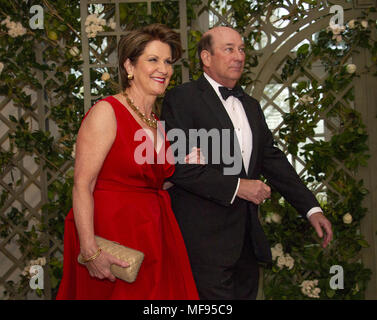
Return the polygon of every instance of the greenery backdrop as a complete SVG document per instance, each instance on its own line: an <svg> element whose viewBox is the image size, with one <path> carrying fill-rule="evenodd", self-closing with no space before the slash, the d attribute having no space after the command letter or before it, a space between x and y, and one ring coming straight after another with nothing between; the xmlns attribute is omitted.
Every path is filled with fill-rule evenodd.
<svg viewBox="0 0 377 320"><path fill-rule="evenodd" d="M344 98L345 103L338 101L333 93L339 93L356 79L361 72L376 72L377 45L370 35L377 23L369 18L370 10L366 10L342 29L324 29L319 32L315 40L298 48L295 58L287 61L282 70L281 79L288 80L296 72L319 60L328 73L324 85L310 80L300 82L291 87L293 94L288 98L293 111L284 115L284 125L279 131L279 138L284 140L291 155L304 157L306 164L305 182L313 188L321 182L327 182L326 194L319 200L334 229L334 240L327 249L321 249L318 238L309 223L298 216L297 212L275 192L261 207L261 219L273 248L274 264L271 270L265 270L264 292L266 299L362 299L370 273L360 261L360 249L368 245L359 231L361 220L366 213L361 203L368 191L356 177L358 167L367 165L368 156L367 135L359 114L353 107L354 89L351 85ZM73 170L62 170L62 166L73 165L75 139L84 112L81 44L80 5L78 0L8 1L0 0L0 63L4 64L0 76L0 95L5 99L11 100L22 116L18 118L10 116L11 128L9 135L11 143L9 150L0 149L1 173L17 166L19 152L31 155L36 163L46 169L50 178L54 172L60 177L48 186L48 198L42 209L41 219L34 225L23 210L4 206L10 194L22 181L15 179L0 191L0 206L6 211L0 218L0 237L5 239L12 233L18 233L17 241L25 268L18 282L7 281L5 294L10 299L25 297L30 292L28 267L32 264L45 264L51 283L52 299L55 295L62 275L62 256L50 251L53 239L62 244L64 230L64 219L72 205L71 193L73 181ZM130 29L155 22L161 22L178 29L178 9L173 0L152 4L152 13L148 16L146 4L125 3L120 6L121 28ZM282 6L284 1L263 1L228 0L208 2L220 12L232 8L233 12L229 20L235 28L244 34L252 17L270 16L274 9ZM47 130L33 130L27 116L38 108L25 88L36 91L42 90L51 103L47 107L50 121L55 123L58 129L56 135ZM254 82L253 70L258 64L258 57L254 52L254 46L262 40L261 28L258 24L245 38L248 60L241 82L246 88ZM95 92L99 97L114 94L117 89L117 70L101 68L91 70L91 79L96 79ZM196 52L196 44L202 34L190 27L188 31L188 60L182 62L189 68L191 78L196 79L200 74ZM91 61L106 61L117 44L109 38L92 37ZM322 117L340 125L334 126L329 141L307 140L315 135L315 129ZM332 290L329 285L329 270L332 265L342 265L346 277L343 290ZM319 10L317 1L299 1L283 19L301 19L308 9ZM363 48L370 51L372 58L369 69L361 70L349 64L349 58ZM44 30L29 29L30 8L35 3L44 7ZM102 30L112 30L110 19L114 16L114 8L110 3L97 7L90 5L90 13L96 13L107 21ZM200 0L187 0L188 26L193 25ZM169 87L180 84L180 71L178 67ZM35 52L43 45L42 60ZM37 295L51 297L42 290L37 290ZM38 74L46 81L39 81ZM106 72L111 78L103 77Z"/></svg>

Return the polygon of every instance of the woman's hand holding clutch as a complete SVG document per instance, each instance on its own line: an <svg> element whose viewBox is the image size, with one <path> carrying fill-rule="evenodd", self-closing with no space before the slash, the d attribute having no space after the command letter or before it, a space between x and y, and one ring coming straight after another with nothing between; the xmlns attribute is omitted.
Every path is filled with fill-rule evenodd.
<svg viewBox="0 0 377 320"><path fill-rule="evenodd" d="M90 276L100 279L108 279L113 282L115 281L115 277L110 270L110 265L115 264L123 268L130 267L128 263L123 261L100 249L91 257L84 257L88 260L85 264L89 272ZM90 258L94 257L94 259Z"/></svg>

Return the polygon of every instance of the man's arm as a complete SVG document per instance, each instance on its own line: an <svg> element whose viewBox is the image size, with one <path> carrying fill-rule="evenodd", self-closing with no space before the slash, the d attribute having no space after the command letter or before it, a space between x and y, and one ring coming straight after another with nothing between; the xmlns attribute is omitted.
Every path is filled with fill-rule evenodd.
<svg viewBox="0 0 377 320"><path fill-rule="evenodd" d="M190 192L218 203L225 206L229 206L236 190L238 182L238 176L232 175L225 175L220 171L215 169L209 165L205 164L183 164L177 163L175 166L175 172L168 180L180 187ZM186 154L189 154L189 129L194 127L191 106L183 100L183 97L176 97L171 90L165 96L162 109L161 118L165 123L167 132L171 129L181 129L185 134Z"/></svg>
<svg viewBox="0 0 377 320"><path fill-rule="evenodd" d="M273 145L274 143L271 131L269 130L262 111L260 107L259 108L263 121L263 125L266 139L263 151L263 158L262 173L270 184L277 189L280 194L302 215L308 218L320 238L324 237L322 245L325 248L331 240L333 235L330 221L324 216L318 202L312 192L304 184L282 151ZM323 232L323 231L325 231L325 237Z"/></svg>
<svg viewBox="0 0 377 320"><path fill-rule="evenodd" d="M261 107L257 108L260 112L263 123L263 135L265 139L263 149L262 175L267 179L268 183L274 187L302 216L306 217L306 214L314 207L321 207L313 194L302 181L288 160L285 154L278 148L274 144L274 140L272 134L267 125Z"/></svg>

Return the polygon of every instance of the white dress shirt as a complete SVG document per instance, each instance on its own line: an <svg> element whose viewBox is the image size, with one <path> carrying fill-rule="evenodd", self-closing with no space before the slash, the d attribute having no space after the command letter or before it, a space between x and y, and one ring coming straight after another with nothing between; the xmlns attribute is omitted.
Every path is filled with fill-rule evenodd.
<svg viewBox="0 0 377 320"><path fill-rule="evenodd" d="M239 99L233 96L228 97L226 101L223 99L219 89L222 85L218 83L205 73L204 72L204 77L206 78L213 88L221 101L231 120L235 130L236 134L241 150L243 162L247 174L249 167L249 162L251 157L252 149L252 133L245 111L241 102ZM316 212L322 212L321 207L313 207L307 214L307 219L312 214ZM240 183L240 177L233 197L230 203L233 203L238 191Z"/></svg>

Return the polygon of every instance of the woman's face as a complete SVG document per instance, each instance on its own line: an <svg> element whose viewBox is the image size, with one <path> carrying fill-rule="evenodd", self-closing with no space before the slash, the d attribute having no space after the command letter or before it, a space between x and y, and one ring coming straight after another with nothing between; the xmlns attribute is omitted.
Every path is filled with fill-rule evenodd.
<svg viewBox="0 0 377 320"><path fill-rule="evenodd" d="M132 74L134 78L131 82L131 87L134 87L141 91L145 95L151 95L155 96L163 94L168 85L173 72L171 52L171 49L169 45L158 40L153 40L147 44L143 53L138 59L135 65L133 65L128 58L124 65L128 74Z"/></svg>

